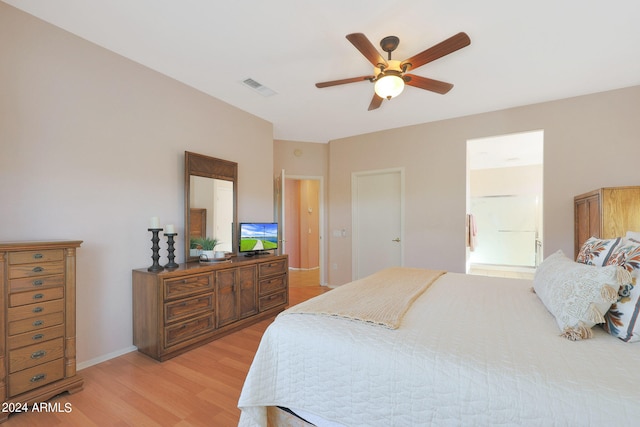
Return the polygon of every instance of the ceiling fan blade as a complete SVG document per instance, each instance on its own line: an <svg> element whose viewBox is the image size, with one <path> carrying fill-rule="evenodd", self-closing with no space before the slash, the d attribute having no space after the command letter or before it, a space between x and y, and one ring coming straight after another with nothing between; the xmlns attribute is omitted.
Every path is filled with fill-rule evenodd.
<svg viewBox="0 0 640 427"><path fill-rule="evenodd" d="M381 65L385 68L389 67L387 61L382 57L378 51L365 35L361 33L353 33L346 36L346 37L365 57L373 66L379 68Z"/></svg>
<svg viewBox="0 0 640 427"><path fill-rule="evenodd" d="M453 84L448 83L415 75L405 74L404 76L404 80L407 85L434 92L441 94L445 94L453 88Z"/></svg>
<svg viewBox="0 0 640 427"><path fill-rule="evenodd" d="M461 32L445 40L406 60L402 61L400 68L404 70L405 65L409 71L409 69L413 70L421 66L447 55L469 45L471 41L467 34L463 32Z"/></svg>
<svg viewBox="0 0 640 427"><path fill-rule="evenodd" d="M369 111L376 109L380 107L383 101L383 98L374 93L373 97L370 104L368 108L368 112Z"/></svg>
<svg viewBox="0 0 640 427"><path fill-rule="evenodd" d="M371 81L376 76L363 76L359 77L356 77L337 80L317 83L314 85L318 88L322 88L339 85L358 82L367 80Z"/></svg>

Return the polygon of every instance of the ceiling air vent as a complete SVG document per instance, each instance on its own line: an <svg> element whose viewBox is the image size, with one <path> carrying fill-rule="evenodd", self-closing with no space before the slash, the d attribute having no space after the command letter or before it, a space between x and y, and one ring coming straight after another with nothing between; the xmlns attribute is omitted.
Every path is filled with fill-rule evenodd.
<svg viewBox="0 0 640 427"><path fill-rule="evenodd" d="M262 96L267 97L272 96L276 94L276 92L251 78L246 79L241 82L248 87L262 95Z"/></svg>

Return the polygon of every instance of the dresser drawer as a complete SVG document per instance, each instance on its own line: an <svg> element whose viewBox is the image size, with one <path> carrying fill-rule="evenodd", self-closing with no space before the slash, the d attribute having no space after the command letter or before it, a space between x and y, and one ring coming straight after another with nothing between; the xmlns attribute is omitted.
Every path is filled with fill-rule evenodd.
<svg viewBox="0 0 640 427"><path fill-rule="evenodd" d="M287 268L286 269L287 263L285 258L280 260L272 261L259 264L259 277L271 276L272 275L282 274L286 272Z"/></svg>
<svg viewBox="0 0 640 427"><path fill-rule="evenodd" d="M44 302L64 298L64 287L55 287L53 288L47 288L39 290L15 293L9 294L9 302L10 307L14 307L33 303Z"/></svg>
<svg viewBox="0 0 640 427"><path fill-rule="evenodd" d="M9 350L13 350L18 348L27 346L32 344L39 343L64 336L64 325L55 326L21 334L10 336L7 341Z"/></svg>
<svg viewBox="0 0 640 427"><path fill-rule="evenodd" d="M34 264L27 264L9 265L9 279L37 277L59 274L64 274L64 262L60 261L61 262L45 262Z"/></svg>
<svg viewBox="0 0 640 427"><path fill-rule="evenodd" d="M8 331L9 335L13 335L40 330L45 328L62 324L64 320L64 312L58 312L50 314L21 320L10 321L9 324Z"/></svg>
<svg viewBox="0 0 640 427"><path fill-rule="evenodd" d="M286 291L275 293L267 296L259 297L259 311L261 312L280 305L285 305L287 302L287 294Z"/></svg>
<svg viewBox="0 0 640 427"><path fill-rule="evenodd" d="M189 339L214 330L215 326L214 314L211 312L197 318L165 327L164 331L165 335L165 347L169 347Z"/></svg>
<svg viewBox="0 0 640 427"><path fill-rule="evenodd" d="M186 277L178 279L170 279L164 281L164 299L170 299L178 297L206 291L213 291L213 278L212 274L205 274L203 275L198 275Z"/></svg>
<svg viewBox="0 0 640 427"><path fill-rule="evenodd" d="M259 295L263 295L279 290L286 289L286 281L287 279L285 275L280 276L274 277L270 279L262 280L259 283Z"/></svg>
<svg viewBox="0 0 640 427"><path fill-rule="evenodd" d="M8 309L8 321L11 322L16 320L20 320L37 316L42 316L57 312L63 312L64 308L64 300L62 299L45 302L39 302L31 304L14 307Z"/></svg>
<svg viewBox="0 0 640 427"><path fill-rule="evenodd" d="M53 250L31 251L11 252L8 257L10 265L34 263L44 262L59 261L63 260L64 256L64 251L60 249L51 249Z"/></svg>
<svg viewBox="0 0 640 427"><path fill-rule="evenodd" d="M8 386L8 393L9 397L14 396L61 379L64 377L64 360L63 358L46 363L9 375Z"/></svg>
<svg viewBox="0 0 640 427"><path fill-rule="evenodd" d="M184 318L199 314L205 312L212 312L214 309L214 299L213 292L198 296L184 299L164 304L164 320L166 324Z"/></svg>
<svg viewBox="0 0 640 427"><path fill-rule="evenodd" d="M15 350L9 352L9 372L13 373L61 358L64 353L63 337L57 339L35 344Z"/></svg>
<svg viewBox="0 0 640 427"><path fill-rule="evenodd" d="M29 277L9 280L9 293L18 292L30 290L50 288L53 287L60 287L64 285L64 275L62 274L42 277Z"/></svg>

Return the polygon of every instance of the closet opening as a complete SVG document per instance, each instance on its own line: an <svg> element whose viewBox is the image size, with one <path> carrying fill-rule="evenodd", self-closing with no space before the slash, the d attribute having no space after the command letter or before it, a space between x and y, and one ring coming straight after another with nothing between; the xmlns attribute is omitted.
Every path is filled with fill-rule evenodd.
<svg viewBox="0 0 640 427"><path fill-rule="evenodd" d="M543 151L544 131L533 131L467 140L467 273L494 276L532 278L536 267L541 262L543 238Z"/></svg>

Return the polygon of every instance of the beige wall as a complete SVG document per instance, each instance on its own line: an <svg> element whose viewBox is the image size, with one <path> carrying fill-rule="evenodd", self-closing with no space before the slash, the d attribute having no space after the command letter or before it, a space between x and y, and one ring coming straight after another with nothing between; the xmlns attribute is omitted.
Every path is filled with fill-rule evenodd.
<svg viewBox="0 0 640 427"><path fill-rule="evenodd" d="M184 212L183 159L185 150L239 162L239 220L271 221L273 217L272 185L273 163L265 160L273 158L273 130L271 124L14 9L4 3L0 3L0 177L0 240L57 239L83 239L84 243L78 252L78 272L77 355L81 367L132 349L131 269L148 267L151 263L151 234L147 231L150 216L159 216L162 224L175 223L178 234L177 259L183 261ZM167 263L165 239L161 244L161 263Z"/></svg>
<svg viewBox="0 0 640 427"><path fill-rule="evenodd" d="M573 253L573 196L604 186L639 185L640 181L637 164L640 157L640 121L636 118L640 112L640 86L510 109L330 141L329 205L329 265L337 264L338 269L329 269L329 285L338 285L351 281L351 172L404 166L406 173L405 266L439 268L463 273L465 268L466 141L470 139L535 130L544 130L544 253L549 254L559 249L569 255ZM347 237L333 237L331 230L348 229ZM392 101L383 108L397 108Z"/></svg>

